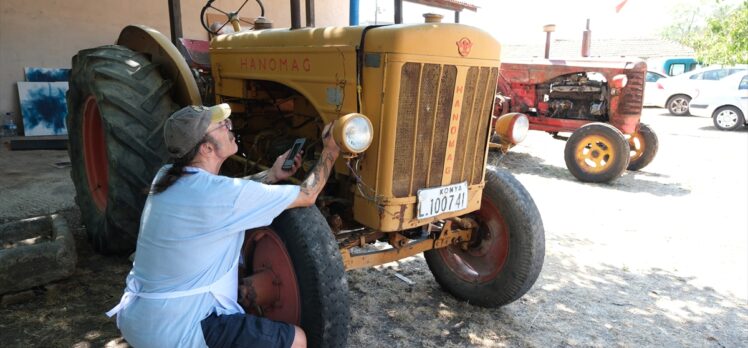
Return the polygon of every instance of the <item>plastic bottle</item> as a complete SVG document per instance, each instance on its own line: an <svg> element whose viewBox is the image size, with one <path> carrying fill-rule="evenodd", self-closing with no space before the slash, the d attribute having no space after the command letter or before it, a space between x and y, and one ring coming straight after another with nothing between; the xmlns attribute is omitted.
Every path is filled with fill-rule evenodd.
<svg viewBox="0 0 748 348"><path fill-rule="evenodd" d="M13 114L10 112L6 112L4 118L2 128L2 136L6 136L10 137L18 135L17 134L17 127L14 121Z"/></svg>

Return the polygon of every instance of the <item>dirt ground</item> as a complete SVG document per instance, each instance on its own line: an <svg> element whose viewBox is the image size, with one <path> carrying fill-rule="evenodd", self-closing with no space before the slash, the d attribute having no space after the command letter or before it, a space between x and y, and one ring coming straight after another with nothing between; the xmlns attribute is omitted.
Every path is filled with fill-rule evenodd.
<svg viewBox="0 0 748 348"><path fill-rule="evenodd" d="M707 118L666 116L661 109L646 109L643 118L658 133L661 149L652 164L640 172L629 172L612 184L585 184L576 180L566 169L563 160L564 143L539 132L531 132L527 140L496 164L513 172L531 193L543 217L546 235L546 260L538 282L522 299L499 309L483 309L456 300L438 288L421 255L374 268L348 272L352 318L349 347L503 347L564 347L568 346L621 347L743 347L748 339L748 128L737 132L719 132ZM79 261L75 276L35 290L32 299L0 307L0 341L4 347L52 346L57 347L126 347L113 322L103 313L117 303L129 265L125 257L102 257L92 252L84 237L67 168L55 168L49 164L67 159L64 151L11 152L2 148L0 158L0 222L59 211L67 218L77 239ZM394 275L398 272L416 283L411 286Z"/></svg>

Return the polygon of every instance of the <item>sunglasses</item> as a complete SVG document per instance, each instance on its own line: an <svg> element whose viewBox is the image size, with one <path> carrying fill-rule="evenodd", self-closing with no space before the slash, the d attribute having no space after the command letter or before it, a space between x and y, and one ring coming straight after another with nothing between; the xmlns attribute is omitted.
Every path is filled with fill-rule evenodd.
<svg viewBox="0 0 748 348"><path fill-rule="evenodd" d="M230 131L233 129L231 120L227 118L219 123L217 127L211 130L209 130L205 133L208 134L212 132L215 131L224 127L229 131Z"/></svg>

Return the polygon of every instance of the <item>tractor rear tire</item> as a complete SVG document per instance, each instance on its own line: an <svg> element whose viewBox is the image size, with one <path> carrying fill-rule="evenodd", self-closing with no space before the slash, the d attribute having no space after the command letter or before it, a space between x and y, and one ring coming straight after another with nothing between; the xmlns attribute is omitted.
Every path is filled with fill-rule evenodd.
<svg viewBox="0 0 748 348"><path fill-rule="evenodd" d="M654 158L658 152L659 142L656 134L648 125L641 123L638 131L631 136L628 141L631 155L627 170L637 171L647 166Z"/></svg>
<svg viewBox="0 0 748 348"><path fill-rule="evenodd" d="M631 157L627 140L617 128L605 123L589 123L574 131L567 141L564 152L565 162L568 169L576 178L583 182L609 182L621 176L628 166Z"/></svg>
<svg viewBox="0 0 748 348"><path fill-rule="evenodd" d="M479 227L476 232L478 242L465 250L456 245L426 251L423 255L434 277L441 287L457 298L475 305L492 308L508 304L520 298L533 286L541 271L545 254L544 228L540 214L528 191L507 171L493 167L486 169L486 181L480 210L470 216L478 221Z"/></svg>
<svg viewBox="0 0 748 348"><path fill-rule="evenodd" d="M168 157L162 137L163 122L177 107L170 97L172 82L162 78L159 72L146 56L121 46L110 45L80 51L72 60L72 69L67 98L69 113L67 124L69 143L69 155L72 163L71 176L76 188L76 198L88 236L97 252L108 254L120 254L132 252L135 248L141 214L150 184L158 169Z"/></svg>
<svg viewBox="0 0 748 348"><path fill-rule="evenodd" d="M271 226L274 231L282 240L292 261L300 294L301 310L300 326L304 329L310 347L345 347L351 321L347 279L338 246L327 222L317 207L313 207L290 209L285 211L274 220Z"/></svg>

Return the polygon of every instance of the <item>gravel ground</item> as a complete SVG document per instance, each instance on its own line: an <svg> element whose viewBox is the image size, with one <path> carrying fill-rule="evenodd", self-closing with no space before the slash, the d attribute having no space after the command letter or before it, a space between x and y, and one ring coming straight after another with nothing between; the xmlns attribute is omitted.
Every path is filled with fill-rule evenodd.
<svg viewBox="0 0 748 348"><path fill-rule="evenodd" d="M373 268L348 272L352 310L349 346L400 347L593 346L654 347L671 346L694 347L743 347L748 341L748 155L748 129L732 132L718 132L707 118L666 116L661 109L646 109L643 118L658 133L661 149L652 164L639 172L629 172L611 184L587 184L579 182L564 168L563 143L541 132L531 132L527 140L496 164L513 172L531 193L543 217L546 234L546 260L539 280L524 298L499 309L483 309L455 300L437 287L421 255ZM85 240L73 199L74 192L66 171L48 165L67 157L63 151L10 152L3 148L0 152L0 221L62 210L78 240L79 266L74 276L51 286L37 288L32 299L0 308L0 340L4 347L51 346L125 346L114 324L102 314L117 302L128 266L126 259L94 255ZM394 276L397 272L416 282L411 286Z"/></svg>

